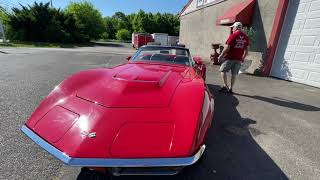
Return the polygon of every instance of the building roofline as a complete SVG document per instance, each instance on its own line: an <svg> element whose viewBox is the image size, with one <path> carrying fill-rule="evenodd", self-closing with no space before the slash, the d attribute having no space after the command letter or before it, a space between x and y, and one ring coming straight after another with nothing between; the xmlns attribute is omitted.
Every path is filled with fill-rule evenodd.
<svg viewBox="0 0 320 180"><path fill-rule="evenodd" d="M189 1L182 10L179 14L178 17L180 17L183 13L189 6L192 2L194 0L189 0Z"/></svg>

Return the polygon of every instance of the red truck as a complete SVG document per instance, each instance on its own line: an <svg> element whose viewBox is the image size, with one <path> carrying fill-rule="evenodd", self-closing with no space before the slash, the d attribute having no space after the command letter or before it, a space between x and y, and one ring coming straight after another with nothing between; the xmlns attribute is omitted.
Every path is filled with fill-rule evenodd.
<svg viewBox="0 0 320 180"><path fill-rule="evenodd" d="M154 41L151 35L147 33L133 33L132 38L132 44L134 48L138 48L144 45L146 45L150 42L154 42Z"/></svg>

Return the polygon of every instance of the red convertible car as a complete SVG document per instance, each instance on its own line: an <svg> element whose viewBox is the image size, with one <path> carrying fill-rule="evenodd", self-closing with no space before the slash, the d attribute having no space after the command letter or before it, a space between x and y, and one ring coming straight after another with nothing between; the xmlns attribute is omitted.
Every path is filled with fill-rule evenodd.
<svg viewBox="0 0 320 180"><path fill-rule="evenodd" d="M85 167L95 170L106 169L115 175L170 175L177 174L183 167L191 165L198 161L205 149L205 138L212 121L214 106L214 100L205 83L206 68L200 57L192 57L188 49L183 47L159 46L149 46L142 46L133 56L128 57L128 63L111 68L102 68L83 71L76 73L65 80L50 93L33 113L22 128L23 133L52 155L67 165L79 167Z"/></svg>

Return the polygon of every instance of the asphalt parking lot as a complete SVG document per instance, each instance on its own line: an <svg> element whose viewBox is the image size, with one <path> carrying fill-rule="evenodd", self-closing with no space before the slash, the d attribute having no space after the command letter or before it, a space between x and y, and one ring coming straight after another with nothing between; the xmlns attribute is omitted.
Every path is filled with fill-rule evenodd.
<svg viewBox="0 0 320 180"><path fill-rule="evenodd" d="M240 75L235 95L227 95L218 93L220 81L217 67L209 66L207 83L216 100L214 121L207 140L207 150L201 163L184 169L182 173L176 176L170 177L118 177L112 178L121 180L152 179L180 179L205 179L304 179L319 179L320 175L320 96L320 89L294 83L268 78L264 78L247 75ZM76 179L80 173L80 169L67 167L62 164L40 148L22 134L19 129L45 96L60 82L69 75L80 70L117 65L126 62L125 57L133 53L131 48L111 45L110 46L69 49L29 49L25 48L17 49L0 48L0 158L0 179Z"/></svg>

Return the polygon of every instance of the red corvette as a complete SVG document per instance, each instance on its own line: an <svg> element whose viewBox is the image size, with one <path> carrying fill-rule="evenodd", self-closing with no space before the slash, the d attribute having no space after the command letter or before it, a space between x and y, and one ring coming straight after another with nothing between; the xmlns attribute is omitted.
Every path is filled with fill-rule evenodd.
<svg viewBox="0 0 320 180"><path fill-rule="evenodd" d="M188 49L183 47L143 46L132 57L128 57L128 63L111 68L103 68L83 71L75 74L65 80L48 95L34 112L22 128L23 132L36 143L55 157L70 166L85 167L92 169L108 169L115 175L141 174L146 175L170 175L178 173L184 167L193 164L198 161L205 149L205 138L212 121L214 103L213 98L205 84L206 67L200 57L191 57Z"/></svg>

